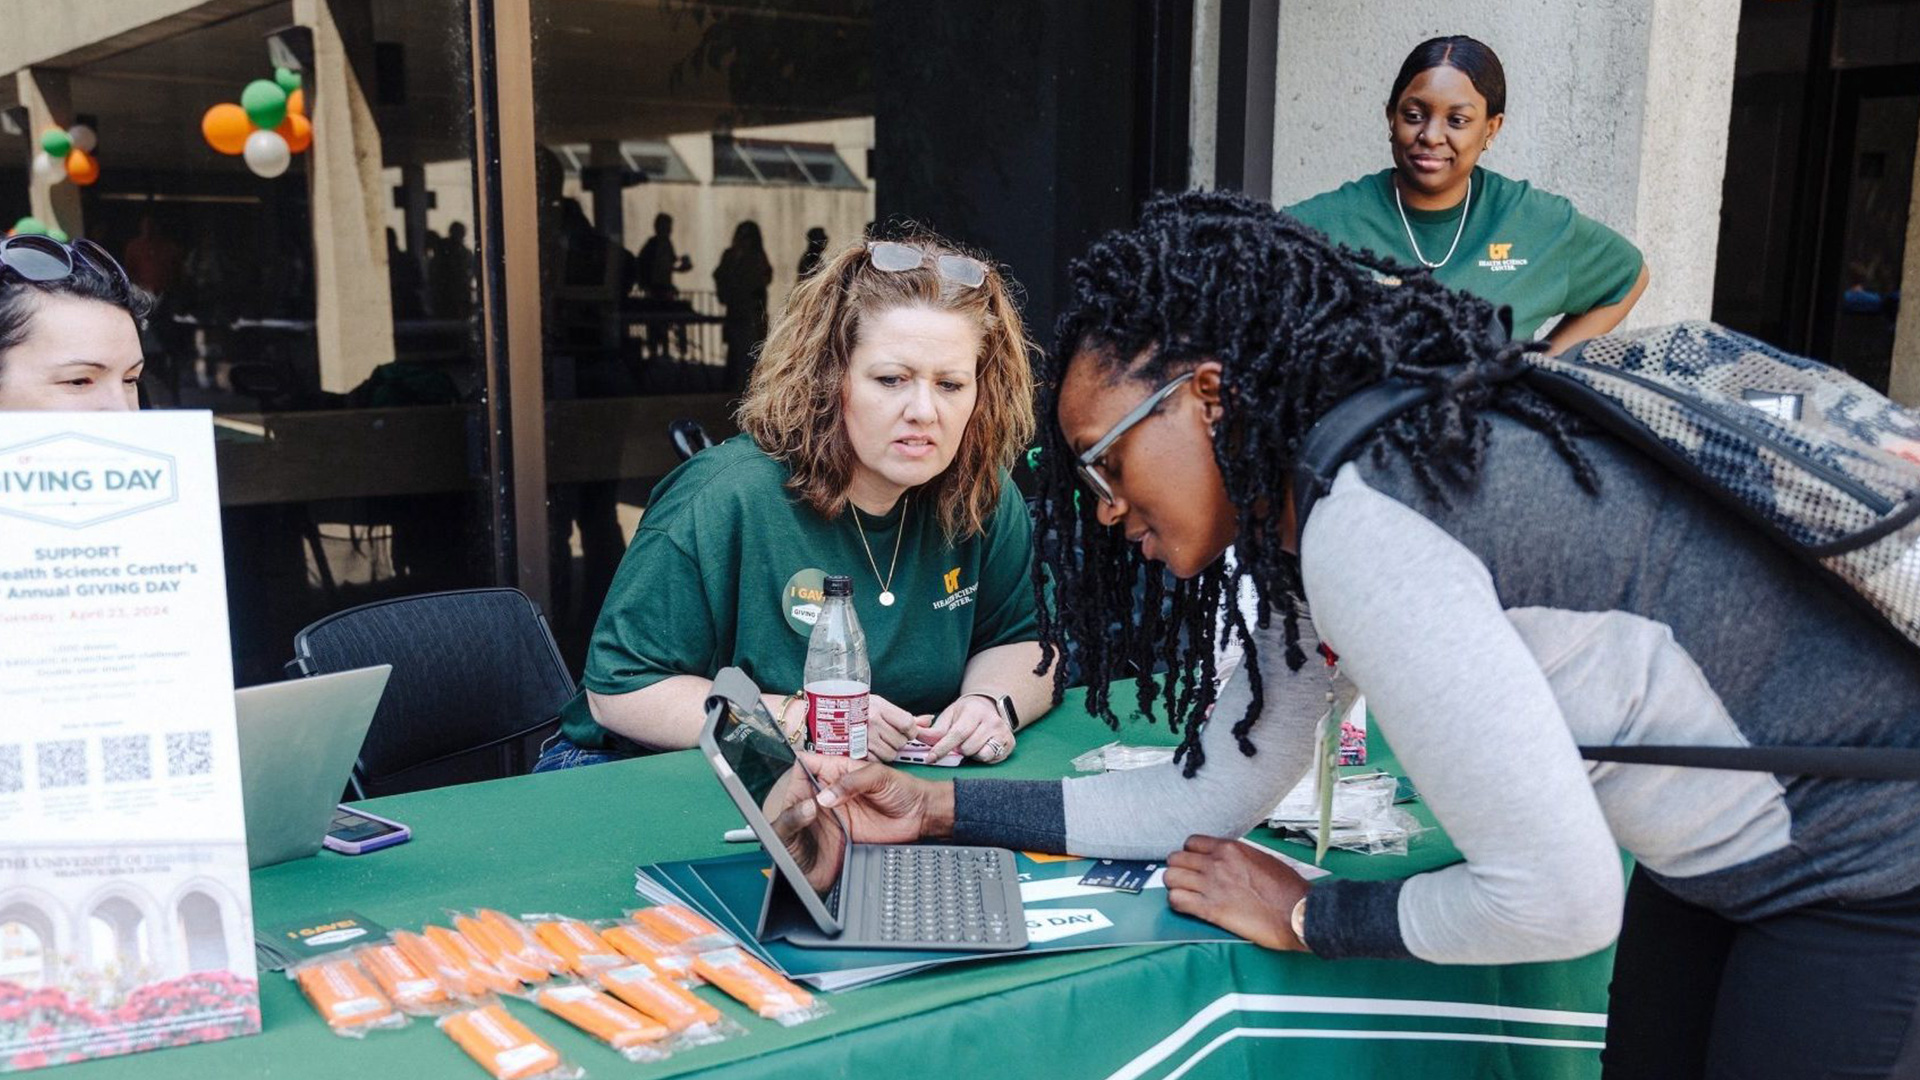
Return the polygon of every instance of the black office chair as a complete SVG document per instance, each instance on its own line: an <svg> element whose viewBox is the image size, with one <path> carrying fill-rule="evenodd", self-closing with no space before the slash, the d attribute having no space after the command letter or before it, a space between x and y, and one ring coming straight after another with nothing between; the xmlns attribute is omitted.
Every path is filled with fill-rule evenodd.
<svg viewBox="0 0 1920 1080"><path fill-rule="evenodd" d="M297 633L294 643L295 659L286 665L289 676L304 677L390 662L393 671L354 770L353 791L360 796L391 794L524 773L536 757L540 742L557 727L557 715L577 691L544 617L528 596L512 588L486 588L425 594L370 603L327 616Z"/></svg>
<svg viewBox="0 0 1920 1080"><path fill-rule="evenodd" d="M699 452L711 448L714 444L711 438L697 420L683 418L672 422L669 426L669 439L679 460L684 462Z"/></svg>

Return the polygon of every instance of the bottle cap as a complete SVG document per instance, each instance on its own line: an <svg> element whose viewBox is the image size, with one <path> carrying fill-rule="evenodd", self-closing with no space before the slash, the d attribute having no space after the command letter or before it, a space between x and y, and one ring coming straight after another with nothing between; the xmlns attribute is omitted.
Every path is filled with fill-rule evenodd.
<svg viewBox="0 0 1920 1080"><path fill-rule="evenodd" d="M844 575L830 575L825 578L824 587L824 596L829 597L843 596L852 597L852 577Z"/></svg>

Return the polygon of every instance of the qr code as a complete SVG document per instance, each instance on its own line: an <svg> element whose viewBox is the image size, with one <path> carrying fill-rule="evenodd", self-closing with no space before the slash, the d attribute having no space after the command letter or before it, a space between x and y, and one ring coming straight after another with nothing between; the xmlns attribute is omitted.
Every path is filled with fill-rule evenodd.
<svg viewBox="0 0 1920 1080"><path fill-rule="evenodd" d="M167 770L169 776L177 777L209 774L212 770L210 732L170 733L166 735Z"/></svg>
<svg viewBox="0 0 1920 1080"><path fill-rule="evenodd" d="M84 740L58 740L37 744L38 783L41 788L60 788L86 785L88 779L87 762Z"/></svg>
<svg viewBox="0 0 1920 1080"><path fill-rule="evenodd" d="M21 792L24 787L24 775L22 749L19 745L0 746L0 794L9 794Z"/></svg>
<svg viewBox="0 0 1920 1080"><path fill-rule="evenodd" d="M150 738L145 735L115 737L103 737L102 742L105 781L110 783L151 780Z"/></svg>

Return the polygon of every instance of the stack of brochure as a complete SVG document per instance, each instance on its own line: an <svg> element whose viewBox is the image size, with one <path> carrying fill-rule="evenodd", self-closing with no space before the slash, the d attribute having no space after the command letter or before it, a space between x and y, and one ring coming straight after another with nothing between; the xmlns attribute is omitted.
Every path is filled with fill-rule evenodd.
<svg viewBox="0 0 1920 1080"><path fill-rule="evenodd" d="M1016 856L1029 939L1026 951L1006 953L801 948L782 941L761 942L755 935L772 867L765 853L758 851L699 860L647 864L636 868L636 892L651 903L686 903L732 934L742 945L791 979L827 992L864 986L943 964L1105 947L1218 941L1235 942L1243 940L1213 925L1172 911L1167 904L1162 870L1154 872L1140 893L1084 884L1080 880L1095 864L1095 860L1020 853ZM1290 859L1288 863L1311 878L1325 872ZM1286 858L1261 847L1274 858Z"/></svg>

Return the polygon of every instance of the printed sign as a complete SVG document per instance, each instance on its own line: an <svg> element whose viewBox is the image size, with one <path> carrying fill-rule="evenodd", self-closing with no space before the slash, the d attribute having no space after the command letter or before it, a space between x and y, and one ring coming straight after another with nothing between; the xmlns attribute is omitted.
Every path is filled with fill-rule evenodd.
<svg viewBox="0 0 1920 1080"><path fill-rule="evenodd" d="M211 421L207 413L84 414L0 413L0 823L0 1034L0 1072L257 1032L259 1013Z"/></svg>
<svg viewBox="0 0 1920 1080"><path fill-rule="evenodd" d="M1037 944L1113 927L1113 921L1101 910L1092 908L1076 909L1057 908L1026 911L1026 919L1029 942Z"/></svg>

